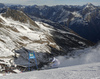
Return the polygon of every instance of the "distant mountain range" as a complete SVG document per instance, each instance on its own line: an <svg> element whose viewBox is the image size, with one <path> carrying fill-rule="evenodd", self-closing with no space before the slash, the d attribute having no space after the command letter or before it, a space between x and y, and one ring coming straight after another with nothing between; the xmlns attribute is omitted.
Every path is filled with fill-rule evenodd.
<svg viewBox="0 0 100 79"><path fill-rule="evenodd" d="M96 6L90 3L84 5L83 6L65 5L48 6L44 5L45 6L38 6L36 5L30 6L14 5L8 6L9 8L17 10L20 10L27 14L31 19L36 20L40 20L40 21L48 23L52 25L55 25L55 27L58 27L54 24L56 24L66 27L64 28L69 28L71 29L78 34L84 38L85 38L91 41L97 43L100 39L100 35L99 37L100 31L100 7L98 6Z"/></svg>

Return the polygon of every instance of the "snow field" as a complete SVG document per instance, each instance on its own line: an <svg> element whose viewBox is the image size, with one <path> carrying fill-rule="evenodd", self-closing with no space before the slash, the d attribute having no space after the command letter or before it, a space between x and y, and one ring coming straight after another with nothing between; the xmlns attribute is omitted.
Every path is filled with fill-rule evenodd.
<svg viewBox="0 0 100 79"><path fill-rule="evenodd" d="M99 79L100 77L100 63L94 63L90 64L81 65L66 67L53 69L45 70L37 71L33 71L25 73L15 75L15 74L10 75L6 76L1 76L0 79Z"/></svg>

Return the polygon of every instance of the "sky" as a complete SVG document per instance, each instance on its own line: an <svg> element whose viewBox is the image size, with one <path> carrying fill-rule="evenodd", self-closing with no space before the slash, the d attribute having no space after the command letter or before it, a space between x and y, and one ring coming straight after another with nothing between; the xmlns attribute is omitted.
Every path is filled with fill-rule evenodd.
<svg viewBox="0 0 100 79"><path fill-rule="evenodd" d="M4 3L15 4L30 5L82 5L88 3L93 3L95 5L100 5L100 0L0 0L0 3Z"/></svg>

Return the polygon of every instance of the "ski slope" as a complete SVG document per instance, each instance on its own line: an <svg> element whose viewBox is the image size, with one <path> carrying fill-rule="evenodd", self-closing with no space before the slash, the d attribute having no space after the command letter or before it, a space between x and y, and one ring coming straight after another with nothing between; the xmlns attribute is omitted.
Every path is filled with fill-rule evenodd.
<svg viewBox="0 0 100 79"><path fill-rule="evenodd" d="M0 79L100 79L100 63L93 63L91 64L87 64L74 66L66 67L59 68L46 70L36 71L28 72L24 73L16 74L5 76L1 76Z"/></svg>

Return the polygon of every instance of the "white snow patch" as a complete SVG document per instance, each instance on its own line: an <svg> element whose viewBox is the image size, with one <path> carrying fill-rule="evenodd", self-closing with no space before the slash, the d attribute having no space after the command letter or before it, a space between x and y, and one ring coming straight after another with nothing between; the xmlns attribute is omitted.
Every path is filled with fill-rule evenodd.
<svg viewBox="0 0 100 79"><path fill-rule="evenodd" d="M71 13L76 17L82 17L80 13L75 11Z"/></svg>

